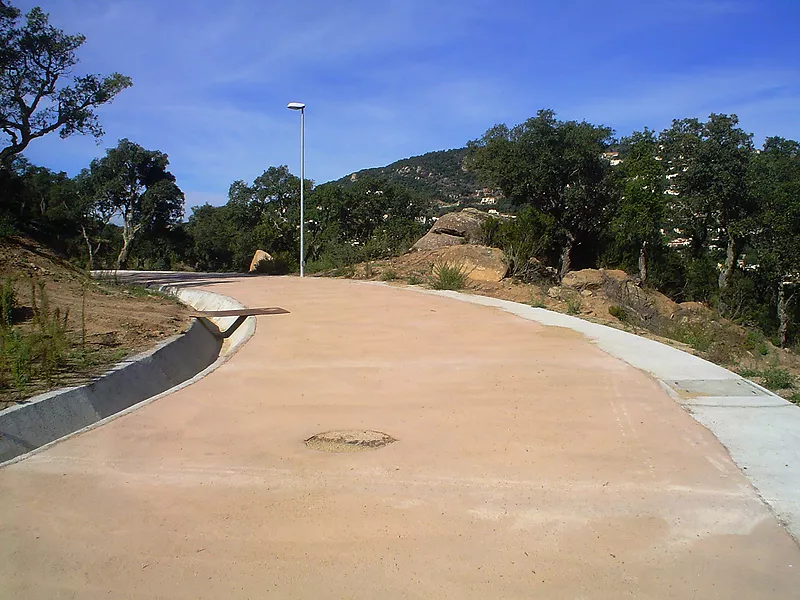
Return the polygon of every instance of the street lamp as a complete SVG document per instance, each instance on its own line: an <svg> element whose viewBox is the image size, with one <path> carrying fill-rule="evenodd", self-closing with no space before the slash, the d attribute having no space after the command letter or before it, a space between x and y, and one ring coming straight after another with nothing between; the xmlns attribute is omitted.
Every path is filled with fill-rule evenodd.
<svg viewBox="0 0 800 600"><path fill-rule="evenodd" d="M300 153L301 157L300 170L300 277L304 277L304 114L305 104L298 102L290 102L286 107L291 110L299 110L301 115L300 126Z"/></svg>

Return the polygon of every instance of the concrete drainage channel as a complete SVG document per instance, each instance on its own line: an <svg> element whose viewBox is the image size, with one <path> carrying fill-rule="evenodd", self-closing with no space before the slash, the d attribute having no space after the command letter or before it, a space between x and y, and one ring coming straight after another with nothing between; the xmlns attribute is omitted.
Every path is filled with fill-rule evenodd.
<svg viewBox="0 0 800 600"><path fill-rule="evenodd" d="M234 324L236 317L213 317L195 320L186 333L173 337L151 350L125 360L97 379L86 385L52 391L35 397L26 403L0 411L0 466L19 460L69 436L99 425L193 383L219 367L255 333L255 317L249 317L225 339L220 335ZM244 309L243 305L231 298L215 293L162 285L161 290L176 296L183 302L198 311Z"/></svg>

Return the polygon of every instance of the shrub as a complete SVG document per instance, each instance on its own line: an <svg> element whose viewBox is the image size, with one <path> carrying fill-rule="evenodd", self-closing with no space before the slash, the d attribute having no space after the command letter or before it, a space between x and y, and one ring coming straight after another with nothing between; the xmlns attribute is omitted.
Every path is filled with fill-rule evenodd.
<svg viewBox="0 0 800 600"><path fill-rule="evenodd" d="M419 285L423 283L424 283L424 281L420 276L416 274L413 274L408 278L407 283L410 285Z"/></svg>
<svg viewBox="0 0 800 600"><path fill-rule="evenodd" d="M764 371L762 374L763 385L769 389L773 390L788 389L794 387L794 378L789 372L784 369L774 367Z"/></svg>
<svg viewBox="0 0 800 600"><path fill-rule="evenodd" d="M444 262L436 262L433 266L431 286L435 289L440 290L458 290L465 287L467 278L467 273L465 267L459 264Z"/></svg>
<svg viewBox="0 0 800 600"><path fill-rule="evenodd" d="M16 297L11 278L6 278L0 286L0 327L5 326L10 326L12 323L13 311L16 306Z"/></svg>
<svg viewBox="0 0 800 600"><path fill-rule="evenodd" d="M567 298L566 302L567 306L567 313L571 315L576 315L580 313L582 309L582 302L579 296Z"/></svg>
<svg viewBox="0 0 800 600"><path fill-rule="evenodd" d="M739 370L738 374L746 378L750 378L759 377L761 374L761 372L755 369L745 367Z"/></svg>
<svg viewBox="0 0 800 600"><path fill-rule="evenodd" d="M766 343L762 343L762 344L758 346L758 351L760 355L765 356L769 353L769 348L767 344Z"/></svg>
<svg viewBox="0 0 800 600"><path fill-rule="evenodd" d="M397 272L393 268L386 269L381 275L380 278L383 281L392 281L398 278Z"/></svg>
<svg viewBox="0 0 800 600"><path fill-rule="evenodd" d="M618 305L611 305L608 310L610 315L622 322L624 322L628 319L628 315L626 310L622 307Z"/></svg>

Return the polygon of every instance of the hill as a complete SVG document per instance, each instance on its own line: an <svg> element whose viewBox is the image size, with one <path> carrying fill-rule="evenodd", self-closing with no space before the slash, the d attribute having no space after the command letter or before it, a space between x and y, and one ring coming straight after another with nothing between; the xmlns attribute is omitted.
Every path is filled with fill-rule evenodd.
<svg viewBox="0 0 800 600"><path fill-rule="evenodd" d="M507 202L499 191L487 188L480 183L474 173L467 171L463 164L467 153L466 147L432 152L399 160L386 166L360 170L333 182L338 185L348 187L365 178L381 178L412 190L433 202L440 209L452 209L458 207L478 206L508 210Z"/></svg>

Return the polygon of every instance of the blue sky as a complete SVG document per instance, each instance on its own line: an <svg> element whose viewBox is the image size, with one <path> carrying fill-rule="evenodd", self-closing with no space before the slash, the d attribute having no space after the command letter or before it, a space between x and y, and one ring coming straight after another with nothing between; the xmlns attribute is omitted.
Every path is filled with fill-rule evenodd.
<svg viewBox="0 0 800 600"><path fill-rule="evenodd" d="M51 136L33 142L25 155L35 163L74 174L123 137L170 155L171 167L187 197L187 208L205 202L224 204L229 184L236 179L251 181L268 166L284 164L299 173L299 115L284 108L289 100L306 102L306 176L319 183L423 152L463 146L498 121L516 125L542 108L553 108L561 118L584 119L613 127L620 136L645 126L660 130L675 118L707 116L711 112L737 112L745 129L754 133L759 144L767 134L800 139L800 2L796 0L434 0L307 0L300 2L265 0L11 0L24 11L37 4L50 14L52 23L69 32L87 35L78 71L130 74L135 85L99 112L107 134L99 145L91 138L77 136L66 140Z"/></svg>

